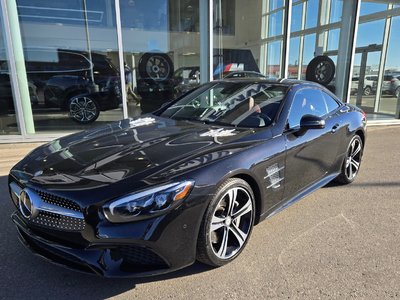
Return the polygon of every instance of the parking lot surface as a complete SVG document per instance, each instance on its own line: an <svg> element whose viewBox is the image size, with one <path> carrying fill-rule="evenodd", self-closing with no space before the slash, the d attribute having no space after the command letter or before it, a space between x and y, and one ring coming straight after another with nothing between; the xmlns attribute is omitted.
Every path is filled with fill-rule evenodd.
<svg viewBox="0 0 400 300"><path fill-rule="evenodd" d="M346 186L328 185L255 227L247 247L237 260L221 268L213 269L199 263L177 272L153 278L112 280L70 271L49 263L29 252L19 243L15 229L9 217L14 208L8 196L6 174L13 163L22 157L34 145L0 145L0 242L0 298L5 299L75 299L101 299L105 298L126 299L275 299L314 299L318 298L329 299L364 298L373 299L398 298L400 294L400 127L369 127L364 157L359 176L353 184Z"/></svg>

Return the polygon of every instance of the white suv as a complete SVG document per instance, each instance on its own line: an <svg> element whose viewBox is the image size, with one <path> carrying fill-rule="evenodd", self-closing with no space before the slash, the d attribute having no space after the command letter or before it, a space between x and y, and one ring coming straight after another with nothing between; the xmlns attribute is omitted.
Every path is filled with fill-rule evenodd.
<svg viewBox="0 0 400 300"><path fill-rule="evenodd" d="M377 83L378 77L377 75L366 75L364 79L363 94L367 96L372 94L372 93L376 92ZM353 77L352 79L351 88L351 92L352 94L356 94L358 92L359 78L360 77Z"/></svg>

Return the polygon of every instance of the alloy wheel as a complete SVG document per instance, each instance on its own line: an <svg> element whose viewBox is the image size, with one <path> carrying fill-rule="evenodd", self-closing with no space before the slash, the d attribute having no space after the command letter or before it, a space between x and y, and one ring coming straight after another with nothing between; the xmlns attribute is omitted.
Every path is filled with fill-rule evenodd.
<svg viewBox="0 0 400 300"><path fill-rule="evenodd" d="M242 249L251 231L253 218L253 200L248 191L241 187L232 187L222 196L213 214L210 226L210 240L214 254L220 259L230 259Z"/></svg>
<svg viewBox="0 0 400 300"><path fill-rule="evenodd" d="M362 144L360 139L354 138L348 150L345 166L345 173L346 177L350 180L353 180L357 174L360 166L361 161L362 149Z"/></svg>
<svg viewBox="0 0 400 300"><path fill-rule="evenodd" d="M166 79L170 71L170 67L168 62L164 57L156 55L153 55L148 61L146 67L147 72L150 78L157 81L164 80Z"/></svg>
<svg viewBox="0 0 400 300"><path fill-rule="evenodd" d="M88 97L76 97L71 100L70 105L70 116L75 120L82 123L88 123L96 119L98 114L98 109L95 102L91 99Z"/></svg>

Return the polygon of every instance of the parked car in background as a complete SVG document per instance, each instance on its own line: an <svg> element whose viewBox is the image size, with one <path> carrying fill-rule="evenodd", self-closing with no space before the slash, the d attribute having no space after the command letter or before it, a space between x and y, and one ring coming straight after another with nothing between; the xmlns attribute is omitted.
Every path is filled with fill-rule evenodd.
<svg viewBox="0 0 400 300"><path fill-rule="evenodd" d="M74 121L84 124L94 122L102 111L117 108L121 102L119 71L104 54L92 52L90 56L87 52L58 49L30 49L24 49L25 62L32 108L40 107L53 108L58 108L63 111L67 111ZM14 107L9 75L6 70L0 75L1 102L5 102L4 109L8 111L14 111Z"/></svg>
<svg viewBox="0 0 400 300"><path fill-rule="evenodd" d="M367 96L376 93L378 76L376 75L366 75L364 79L363 91L363 95ZM358 91L359 81L359 77L354 77L352 78L351 89L351 94L356 94Z"/></svg>
<svg viewBox="0 0 400 300"><path fill-rule="evenodd" d="M231 71L233 72L228 72L224 73L224 79L235 78L262 78L266 79L268 77L258 72L252 71Z"/></svg>
<svg viewBox="0 0 400 300"><path fill-rule="evenodd" d="M393 95L397 98L399 97L400 91L400 73L396 73L392 74L388 74L384 75L384 78L382 86L382 93L387 94Z"/></svg>

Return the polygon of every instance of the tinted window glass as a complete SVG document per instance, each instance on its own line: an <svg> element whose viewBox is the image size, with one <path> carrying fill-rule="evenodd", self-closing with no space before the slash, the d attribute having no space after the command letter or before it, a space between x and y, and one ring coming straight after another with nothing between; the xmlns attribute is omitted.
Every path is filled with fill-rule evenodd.
<svg viewBox="0 0 400 300"><path fill-rule="evenodd" d="M323 92L322 91L326 105L328 113L332 112L333 111L339 107L339 105L336 100L335 100L330 96L327 93Z"/></svg>
<svg viewBox="0 0 400 300"><path fill-rule="evenodd" d="M288 123L290 128L293 128L299 126L301 117L308 114L318 116L320 117L327 114L327 110L325 102L321 93L319 90L311 89L304 89L297 92L294 98L291 109L289 114Z"/></svg>
<svg viewBox="0 0 400 300"><path fill-rule="evenodd" d="M161 116L179 120L187 120L243 127L262 127L269 126L274 119L287 90L286 86L265 83L233 82L217 82L219 83L205 85L184 97L166 109Z"/></svg>

